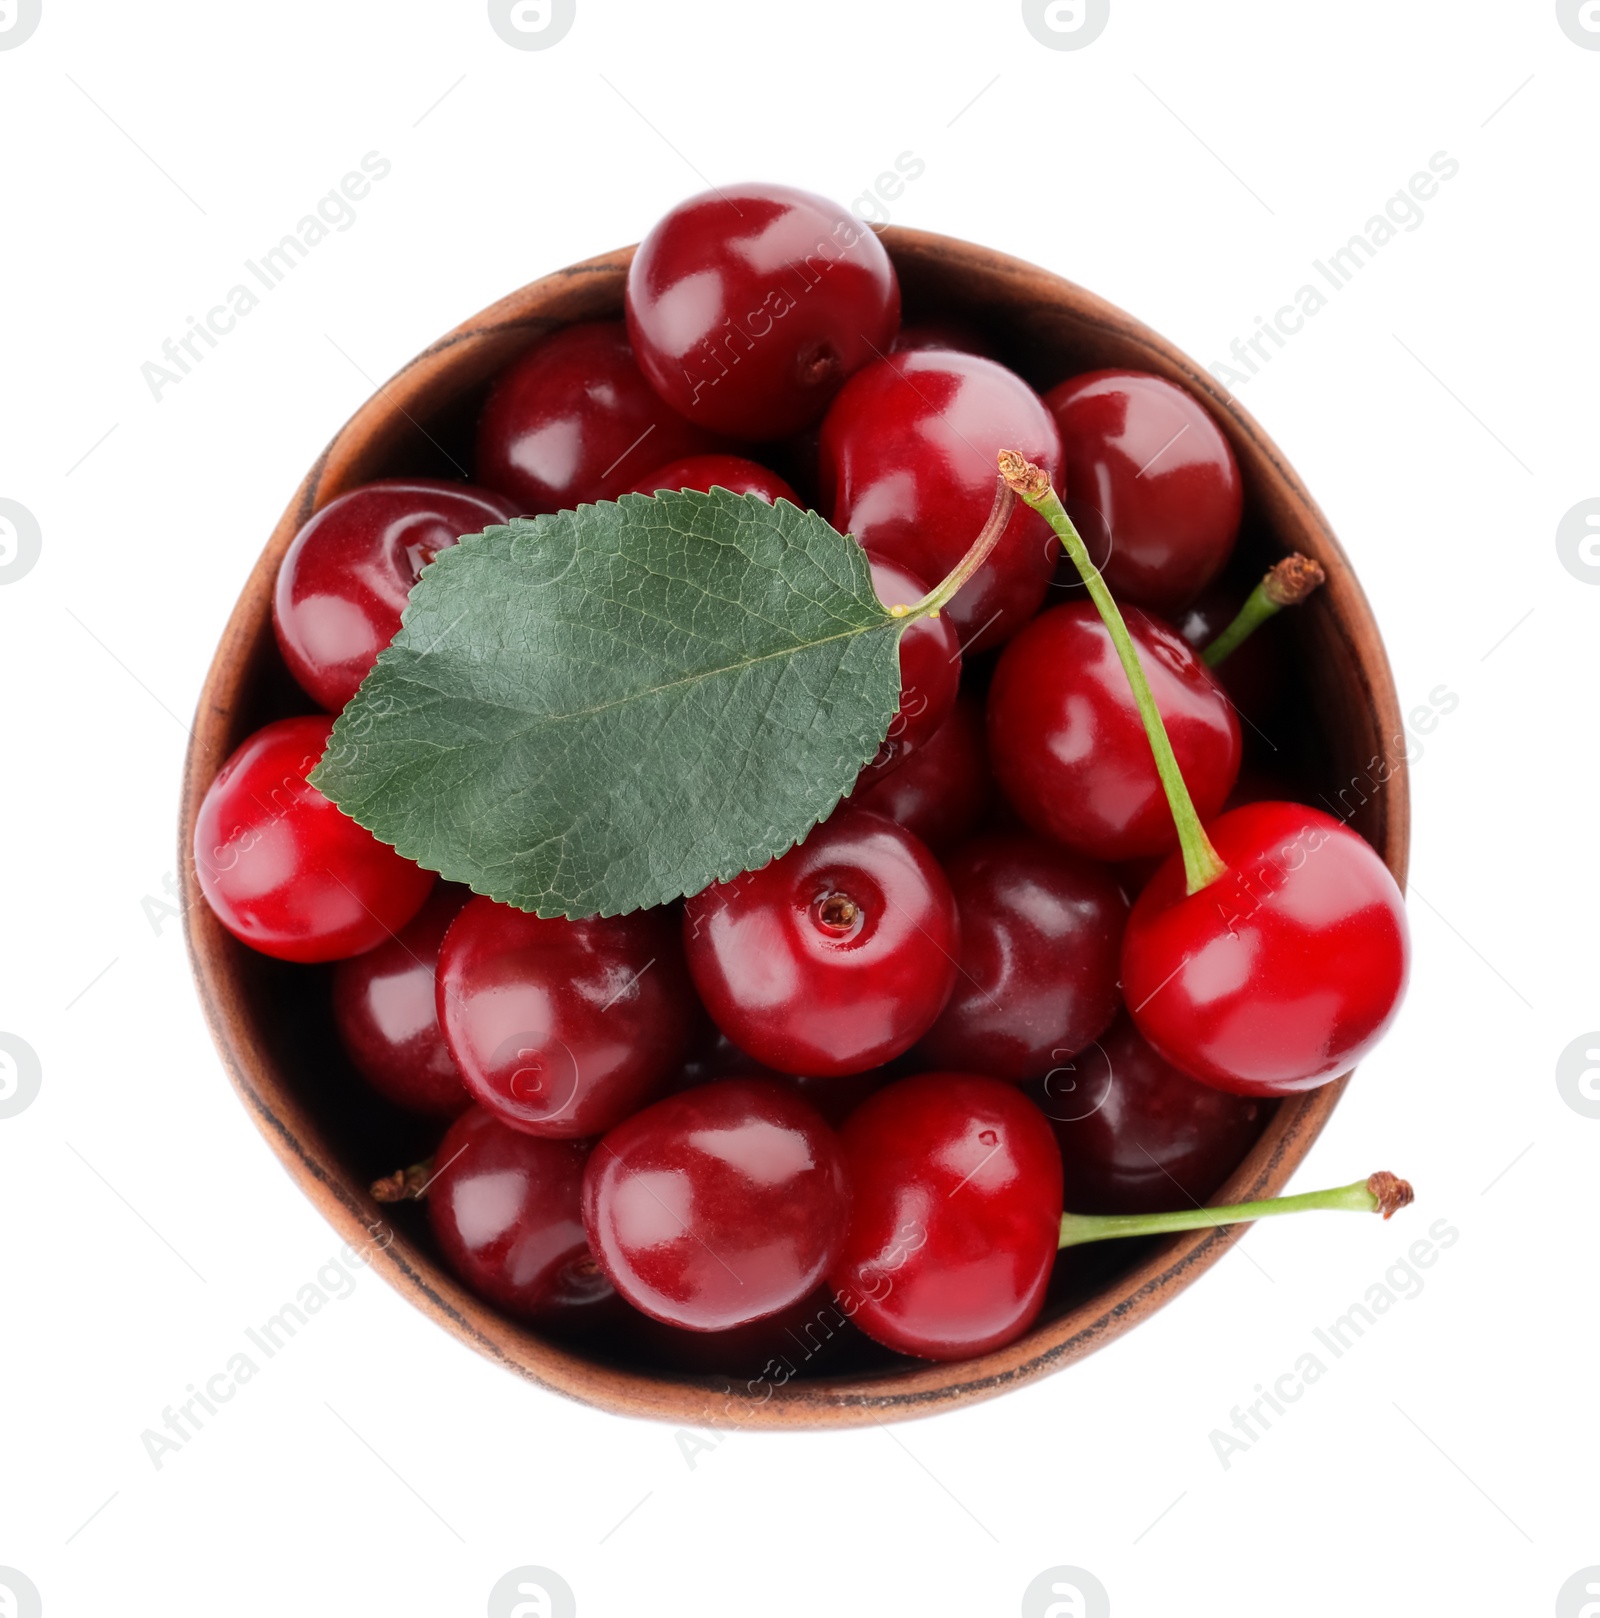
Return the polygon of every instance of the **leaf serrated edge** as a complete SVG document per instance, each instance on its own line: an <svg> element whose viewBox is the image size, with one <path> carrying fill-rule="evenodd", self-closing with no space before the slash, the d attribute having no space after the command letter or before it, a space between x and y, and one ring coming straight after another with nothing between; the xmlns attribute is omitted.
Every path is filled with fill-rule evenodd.
<svg viewBox="0 0 1600 1618"><path fill-rule="evenodd" d="M624 507L633 502L684 504L701 509L710 504L725 509L728 502L737 502L756 516L770 515L777 507L787 508L800 522L851 541L850 549L835 553L844 558L861 607L876 606L883 615L883 622L848 630L831 639L851 639L889 629L903 631L907 623L892 616L876 594L864 548L848 534L842 534L813 508L804 508L784 498L772 502L753 492L739 493L716 484L710 491L687 489L658 491L651 495L629 492L612 501L584 502L557 512L514 516L505 523L488 525L474 534L460 536L455 545L443 548L420 574L401 614L401 629L379 655L349 704L337 715L322 757L306 779L337 808L397 854L449 881L460 883L476 894L545 919L620 916L669 905L768 865L800 845L848 796L860 771L875 755L881 735L853 768L848 785L802 831L782 846L769 849L764 842L738 856L731 868L714 874L710 880L692 889L674 883L670 890L658 885L653 896L629 907L576 912L569 906L548 907L540 903L531 906L500 895L467 875L455 875L406 850L400 842L392 842L359 819L319 780L335 751L340 734L367 685L386 663L392 668L401 658L426 656L430 653L399 644L428 575L455 553L474 554L479 547L471 543L502 534L537 533L542 525L553 525L608 505ZM885 734L895 712L891 706L883 720ZM696 678L712 678L730 669L709 671ZM791 652L767 654L771 656L795 655ZM574 560L580 547L574 543Z"/></svg>

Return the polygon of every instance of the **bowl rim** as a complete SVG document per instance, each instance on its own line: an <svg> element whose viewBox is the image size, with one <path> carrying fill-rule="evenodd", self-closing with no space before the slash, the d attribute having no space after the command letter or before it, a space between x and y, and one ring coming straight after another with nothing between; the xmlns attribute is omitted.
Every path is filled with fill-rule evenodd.
<svg viewBox="0 0 1600 1618"><path fill-rule="evenodd" d="M935 1413L1024 1385L1111 1342L1198 1279L1249 1227L1228 1227L1167 1237L1101 1290L1001 1349L965 1362L918 1362L871 1375L747 1379L647 1371L603 1364L543 1338L469 1294L428 1251L387 1224L382 1209L345 1168L309 1112L283 1081L244 1004L237 967L246 950L220 927L201 896L192 853L195 819L206 788L237 742L238 701L264 637L271 639L272 584L289 541L314 511L360 481L363 456L404 418L486 344L528 343L572 319L604 318L607 299L617 305L633 248L627 246L558 270L501 298L424 349L368 397L322 451L286 507L240 592L200 691L183 777L179 833L184 930L201 1007L230 1080L291 1177L347 1242L368 1252L373 1267L433 1320L487 1357L545 1388L608 1411L691 1426L783 1430L853 1427ZM1256 420L1205 370L1151 329L1084 288L1028 262L936 233L891 226L877 232L900 269L987 277L991 293L1044 298L1204 399L1279 518L1291 517L1296 543L1329 571L1320 609L1354 671L1379 735L1398 736L1404 726L1389 664L1371 609L1326 518ZM1309 1151L1349 1082L1348 1076L1282 1103L1254 1147L1217 1195L1231 1202L1275 1195ZM1403 888L1409 852L1409 790L1403 757L1385 782L1378 811L1378 852Z"/></svg>

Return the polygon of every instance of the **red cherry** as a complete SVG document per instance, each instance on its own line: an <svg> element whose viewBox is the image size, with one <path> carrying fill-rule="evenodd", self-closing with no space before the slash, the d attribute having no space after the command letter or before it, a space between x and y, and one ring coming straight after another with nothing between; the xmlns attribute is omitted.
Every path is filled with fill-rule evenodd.
<svg viewBox="0 0 1600 1618"><path fill-rule="evenodd" d="M716 448L717 440L701 426L684 420L654 394L636 363L622 322L574 324L544 339L499 377L484 406L477 430L476 472L481 482L513 498L527 514L548 513L619 496L649 467Z"/></svg>
<svg viewBox="0 0 1600 1618"><path fill-rule="evenodd" d="M508 1125L535 1135L569 1138L601 1134L660 1091L687 1053L694 1011L671 916L665 911L640 911L627 916L578 920L540 918L480 896L470 901L444 938L437 973L438 1012L451 1051L474 1098Z"/></svg>
<svg viewBox="0 0 1600 1618"><path fill-rule="evenodd" d="M858 791L896 771L939 730L955 705L963 661L954 626L944 613L919 619L902 633L899 645L901 692L899 706L877 755L862 771L854 790ZM900 565L869 554L868 559L875 593L886 607L911 606L928 595L929 586Z"/></svg>
<svg viewBox="0 0 1600 1618"><path fill-rule="evenodd" d="M685 953L697 988L711 1017L738 1047L778 1071L828 1078L876 1067L907 1050L933 1021L950 993L956 970L957 918L948 884L924 844L885 818L848 806L810 833L804 842L761 869L710 888L687 902L684 914Z"/></svg>
<svg viewBox="0 0 1600 1618"><path fill-rule="evenodd" d="M1069 378L1045 395L1064 444L1062 500L1117 601L1173 611L1183 606L1220 572L1231 552L1239 529L1243 498L1241 476L1230 445L1202 403L1184 389L1156 375L1130 370L1103 370Z"/></svg>
<svg viewBox="0 0 1600 1618"><path fill-rule="evenodd" d="M707 1019L708 1037L696 1041L695 1047L670 1085L670 1090L675 1093L720 1079L737 1076L773 1078L789 1082L793 1076L780 1073L757 1062L742 1051Z"/></svg>
<svg viewBox="0 0 1600 1618"><path fill-rule="evenodd" d="M661 1366L702 1375L718 1374L755 1383L752 1392L759 1391L761 1384L780 1385L797 1377L833 1372L841 1359L867 1346L824 1287L773 1315L724 1331L702 1332L670 1326L630 1307L622 1336L636 1352L639 1360L654 1369Z"/></svg>
<svg viewBox="0 0 1600 1618"><path fill-rule="evenodd" d="M430 1223L448 1266L472 1292L515 1316L547 1320L596 1312L615 1296L612 1287L590 1253L581 1215L581 1187L588 1146L584 1143L538 1138L507 1127L482 1109L474 1106L454 1122L439 1145L426 1195Z"/></svg>
<svg viewBox="0 0 1600 1618"><path fill-rule="evenodd" d="M1014 448L1055 475L1061 464L1061 441L1045 405L1020 377L989 359L950 351L922 350L898 354L867 367L844 388L822 424L819 476L825 506L836 529L850 533L868 550L899 562L921 577L941 582L963 558L991 512L995 497L997 452ZM946 609L968 654L999 644L1019 629L1045 598L1058 546L1045 519L1019 504L994 551Z"/></svg>
<svg viewBox="0 0 1600 1618"><path fill-rule="evenodd" d="M436 1009L435 974L442 938L470 894L458 887L442 883L406 927L375 948L335 966L332 983L334 1021L342 1043L354 1066L379 1094L397 1106L423 1116L453 1119L472 1101L446 1043Z"/></svg>
<svg viewBox="0 0 1600 1618"><path fill-rule="evenodd" d="M1159 1056L1124 1014L1087 1051L1025 1088L1051 1124L1064 1164L1064 1203L1072 1212L1096 1214L1146 1213L1208 1202L1259 1135L1269 1113L1269 1104L1260 1099L1230 1095L1192 1079Z"/></svg>
<svg viewBox="0 0 1600 1618"><path fill-rule="evenodd" d="M1237 709L1249 720L1259 723L1268 719L1283 700L1291 678L1282 638L1285 626L1271 620L1258 628L1211 671ZM1208 587L1173 622L1180 636L1199 654L1234 620L1246 594L1214 585Z"/></svg>
<svg viewBox="0 0 1600 1618"><path fill-rule="evenodd" d="M690 420L733 437L758 440L789 436L816 422L847 376L888 347L899 325L900 297L893 265L875 234L847 210L816 195L785 186L747 184L696 195L669 212L642 241L629 268L626 292L627 327L644 372L661 397Z"/></svg>
<svg viewBox="0 0 1600 1618"><path fill-rule="evenodd" d="M1134 696L1109 634L1090 601L1058 606L1035 620L1008 646L997 667L989 694L989 746L996 777L1018 812L1035 829L1096 858L1113 862L1168 851L1177 845L1177 833ZM1182 771L1202 819L1218 811L1235 781L1241 758L1240 727L1230 703L1200 659L1168 625L1133 608L1124 615Z"/></svg>
<svg viewBox="0 0 1600 1618"><path fill-rule="evenodd" d="M1000 834L977 838L943 860L960 916L960 968L950 1000L916 1049L928 1067L981 1071L997 1078L1019 1082L1039 1075L1083 1049L1107 1028L1117 1011L1121 937L1129 907L1113 875L1104 868L1030 837Z"/></svg>
<svg viewBox="0 0 1600 1618"><path fill-rule="evenodd" d="M673 491L687 489L708 492L716 485L737 494L756 493L772 504L781 498L805 510L804 502L782 478L759 463L737 456L725 454L703 454L669 462L637 480L626 492L652 495L663 489Z"/></svg>
<svg viewBox="0 0 1600 1618"><path fill-rule="evenodd" d="M886 1066L840 1076L777 1075L780 1081L811 1104L835 1130L863 1103L890 1083L896 1075L894 1068Z"/></svg>
<svg viewBox="0 0 1600 1618"><path fill-rule="evenodd" d="M1133 907L1124 938L1122 969L1125 998L1140 1031L1165 1059L1204 1082L1241 1095L1285 1095L1317 1087L1350 1069L1379 1040L1399 1008L1409 971L1409 935L1401 892L1377 853L1354 832L1321 811L1286 802L1263 802L1231 810L1205 828L1227 872L1193 895L1187 895L1182 859L1175 856L1162 866Z"/></svg>
<svg viewBox="0 0 1600 1618"><path fill-rule="evenodd" d="M879 1092L850 1116L839 1135L854 1192L848 1239L829 1275L841 1307L869 1336L900 1352L938 1360L963 1359L999 1348L1024 1333L1041 1309L1057 1249L1062 1202L1061 1159L1044 1115L1018 1088L992 1078L937 1072L900 1081Z"/></svg>
<svg viewBox="0 0 1600 1618"><path fill-rule="evenodd" d="M216 777L202 801L194 832L194 857L201 890L220 921L239 940L264 954L296 962L324 962L358 954L382 942L414 917L433 889L435 878L382 843L305 780L325 751L334 719L321 715L276 720L241 743Z"/></svg>
<svg viewBox="0 0 1600 1618"><path fill-rule="evenodd" d="M967 836L980 823L991 798L990 772L985 750L982 710L974 697L961 693L944 723L903 763L874 779L864 771L849 801L898 823L937 852Z"/></svg>
<svg viewBox="0 0 1600 1618"><path fill-rule="evenodd" d="M671 1087L675 1093L731 1076L772 1078L812 1104L830 1125L837 1128L855 1107L890 1081L892 1069L878 1068L840 1076L817 1077L787 1074L763 1066L738 1049L723 1033L716 1031L713 1039L684 1065Z"/></svg>
<svg viewBox="0 0 1600 1618"><path fill-rule="evenodd" d="M382 651L399 630L402 611L421 572L440 550L515 515L515 503L486 490L427 479L394 479L371 483L338 497L313 516L296 535L277 574L272 621L282 655L295 679L319 706L336 713L348 703Z"/></svg>
<svg viewBox="0 0 1600 1618"><path fill-rule="evenodd" d="M769 1316L805 1298L830 1271L844 1240L850 1193L837 1139L814 1109L775 1080L728 1079L668 1097L619 1124L594 1148L584 1180L583 1211L591 1248L622 1296L649 1316L693 1331L721 1331Z"/></svg>

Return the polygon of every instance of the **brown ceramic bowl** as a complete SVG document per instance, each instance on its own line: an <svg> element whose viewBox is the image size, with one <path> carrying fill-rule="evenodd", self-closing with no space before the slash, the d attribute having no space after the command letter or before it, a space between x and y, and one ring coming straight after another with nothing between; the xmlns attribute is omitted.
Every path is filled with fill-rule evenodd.
<svg viewBox="0 0 1600 1618"><path fill-rule="evenodd" d="M312 707L288 678L276 650L270 611L275 572L295 532L320 506L369 479L402 474L462 475L468 465L473 419L491 378L547 332L569 322L620 315L629 248L550 274L515 292L431 345L361 407L318 458L270 537L232 613L201 694L184 778L180 845L188 938L202 1005L232 1080L290 1173L346 1240L369 1247L375 1227L391 1238L374 1252L374 1266L422 1310L474 1348L534 1382L611 1411L684 1423L791 1429L852 1426L931 1413L989 1397L1059 1369L1111 1341L1193 1282L1238 1239L1241 1227L1087 1250L1031 1332L1005 1349L959 1364L900 1361L859 1343L818 1362L824 1375L745 1380L644 1366L606 1348L568 1348L502 1316L467 1292L438 1262L423 1221L375 1205L366 1189L376 1175L427 1154L434 1142L416 1124L384 1111L354 1080L330 1031L324 970L287 966L249 951L223 930L201 898L191 855L193 829L202 794L232 749L262 722ZM1008 361L1041 390L1078 371L1117 366L1160 372L1205 399L1235 448L1248 490L1238 574L1242 580L1291 548L1320 560L1329 582L1292 620L1298 669L1289 746L1303 795L1338 805L1404 882L1409 832L1407 777L1393 745L1403 726L1384 649L1364 595L1324 517L1271 441L1205 371L1141 323L1068 281L980 246L892 227L882 233L902 280L908 321L942 315L978 326ZM1276 1194L1309 1150L1345 1087L1343 1080L1282 1104L1216 1200L1228 1202ZM1380 787L1369 773L1381 758L1392 770Z"/></svg>

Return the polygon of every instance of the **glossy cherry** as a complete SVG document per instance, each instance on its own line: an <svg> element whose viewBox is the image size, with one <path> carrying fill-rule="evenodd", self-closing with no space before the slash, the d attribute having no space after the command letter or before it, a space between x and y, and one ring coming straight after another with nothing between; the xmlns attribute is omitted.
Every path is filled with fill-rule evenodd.
<svg viewBox="0 0 1600 1618"><path fill-rule="evenodd" d="M1137 370L1102 370L1069 378L1044 397L1060 431L1065 457L1057 489L1118 602L1173 612L1185 605L1220 572L1235 544L1242 511L1242 480L1231 446L1205 407L1189 392L1164 378Z"/></svg>
<svg viewBox="0 0 1600 1618"><path fill-rule="evenodd" d="M988 834L966 844L942 860L960 916L959 970L950 1000L916 1048L928 1067L981 1072L1014 1082L1037 1077L1084 1048L1107 1028L1119 1008L1120 947L1128 906L1114 875L1105 868L1029 835Z"/></svg>
<svg viewBox="0 0 1600 1618"><path fill-rule="evenodd" d="M854 790L859 791L894 772L923 747L942 726L956 702L962 667L962 654L954 625L946 613L919 618L902 632L899 644L901 692L898 708L876 757L864 768ZM881 603L890 608L913 605L928 594L928 584L896 563L868 553L872 583Z"/></svg>
<svg viewBox="0 0 1600 1618"><path fill-rule="evenodd" d="M660 1092L685 1058L695 1017L671 913L653 910L620 917L577 920L540 918L480 896L471 900L443 939L437 974L437 1010L451 1051L474 1098L508 1125L532 1134L566 1138L599 1135Z"/></svg>
<svg viewBox="0 0 1600 1618"><path fill-rule="evenodd" d="M486 490L428 479L390 479L365 485L334 499L303 526L293 540L278 572L273 603L273 624L281 652L293 676L320 707L336 713L348 703L380 654L399 630L402 611L421 572L439 551L516 514L516 503Z"/></svg>
<svg viewBox="0 0 1600 1618"><path fill-rule="evenodd" d="M742 1051L782 1072L828 1077L874 1068L907 1050L927 1029L947 1000L955 977L959 926L949 886L925 844L882 816L846 805L787 854L730 882L715 885L685 903L684 949L696 987L714 1021Z"/></svg>
<svg viewBox="0 0 1600 1618"><path fill-rule="evenodd" d="M900 296L894 268L876 234L846 209L813 194L785 186L745 184L699 194L674 208L645 236L630 265L626 289L627 327L644 373L664 400L687 418L714 431L747 440L780 438L799 432L818 420L847 376L888 348L899 326Z"/></svg>
<svg viewBox="0 0 1600 1618"><path fill-rule="evenodd" d="M756 1062L729 1040L726 1035L716 1030L713 1038L691 1056L672 1083L673 1093L733 1076L772 1078L812 1104L829 1124L837 1128L855 1107L891 1080L893 1069L885 1067L839 1076L818 1077L783 1073Z"/></svg>
<svg viewBox="0 0 1600 1618"><path fill-rule="evenodd" d="M1171 850L1179 839L1134 697L1113 642L1091 601L1056 606L1032 622L1005 650L995 672L988 699L988 744L997 780L1018 812L1035 829L1097 859L1119 861ZM1132 608L1125 616L1176 756L1202 819L1219 811L1238 773L1241 754L1240 724L1223 691L1189 646L1169 626Z"/></svg>
<svg viewBox="0 0 1600 1618"><path fill-rule="evenodd" d="M1289 662L1284 644L1286 625L1270 621L1259 628L1212 672L1240 713L1257 724L1269 718L1284 700L1289 686ZM1247 592L1211 584L1173 620L1173 627L1198 655L1203 652L1233 620Z"/></svg>
<svg viewBox="0 0 1600 1618"><path fill-rule="evenodd" d="M696 1040L689 1056L669 1085L670 1091L674 1093L725 1078L737 1076L775 1078L787 1081L792 1077L762 1065L742 1051L707 1019L708 1034Z"/></svg>
<svg viewBox="0 0 1600 1618"><path fill-rule="evenodd" d="M1266 1100L1229 1094L1196 1081L1160 1057L1125 1014L1074 1060L1060 1065L1025 1088L1051 1124L1064 1164L1064 1204L1073 1212L1095 1214L1145 1213L1208 1202L1259 1135L1271 1108Z"/></svg>
<svg viewBox="0 0 1600 1618"><path fill-rule="evenodd" d="M689 1330L667 1324L630 1307L620 1336L651 1367L663 1366L703 1375L716 1374L748 1380L748 1391L756 1395L801 1376L814 1376L831 1371L838 1360L863 1340L836 1305L830 1292L823 1286L796 1303L758 1321L720 1331Z"/></svg>
<svg viewBox="0 0 1600 1618"><path fill-rule="evenodd" d="M1033 390L1015 372L980 356L927 348L894 355L864 368L842 391L824 419L818 468L824 506L838 530L850 533L869 551L899 562L919 576L941 581L961 561L992 509L996 486L996 452L1014 448L1055 474L1061 465L1061 443L1053 419ZM1019 505L993 553L946 609L968 654L998 644L1021 628L1046 595L1058 545L1047 523Z"/></svg>
<svg viewBox="0 0 1600 1618"><path fill-rule="evenodd" d="M595 1146L583 1182L584 1221L592 1251L623 1297L643 1312L666 1323L700 1331L726 1330L776 1313L807 1297L834 1265L843 1244L849 1211L849 1186L837 1137L812 1107L774 1079L727 1079L665 1098L616 1126Z"/></svg>
<svg viewBox="0 0 1600 1618"><path fill-rule="evenodd" d="M771 503L783 499L804 509L804 502L782 478L757 462L729 454L705 454L678 459L660 466L634 482L628 492L652 495L663 489L676 491L686 489L708 492L716 485L737 494L756 493Z"/></svg>
<svg viewBox="0 0 1600 1618"><path fill-rule="evenodd" d="M904 827L937 852L970 834L981 821L992 796L990 771L985 749L982 708L974 697L961 693L944 723L909 756L888 773L864 771L849 801L860 807L878 813Z"/></svg>
<svg viewBox="0 0 1600 1618"><path fill-rule="evenodd" d="M477 430L476 471L479 481L512 498L526 514L548 513L618 496L652 467L717 448L718 440L699 425L684 420L654 393L638 367L621 321L574 324L546 337L499 377L484 406Z"/></svg>
<svg viewBox="0 0 1600 1618"><path fill-rule="evenodd" d="M962 1359L999 1348L1023 1333L1041 1309L1057 1249L1062 1202L1062 1162L1045 1116L1019 1088L991 1078L959 1073L933 1073L899 1081L863 1103L839 1132L854 1193L848 1239L829 1275L841 1307L867 1335L900 1352L938 1360Z"/></svg>
<svg viewBox="0 0 1600 1618"><path fill-rule="evenodd" d="M434 876L396 853L340 810L306 780L326 749L333 718L322 715L277 720L251 735L229 758L204 796L195 824L194 858L201 889L217 918L235 937L262 953L293 962L324 962L358 954L381 943L414 917L434 887Z"/></svg>
<svg viewBox="0 0 1600 1618"><path fill-rule="evenodd" d="M465 889L441 883L407 926L375 948L337 964L332 977L332 1007L340 1040L355 1067L374 1089L392 1103L418 1115L451 1119L465 1110L472 1100L447 1045L437 1016L435 976L441 941L470 895Z"/></svg>
<svg viewBox="0 0 1600 1618"><path fill-rule="evenodd" d="M582 1221L581 1190L588 1143L540 1138L507 1127L482 1108L472 1107L449 1128L436 1151L425 1197L431 1226L449 1268L476 1294L515 1316L546 1321L597 1312L614 1296L613 1288L590 1252Z"/></svg>
<svg viewBox="0 0 1600 1618"><path fill-rule="evenodd" d="M1204 1082L1241 1095L1287 1095L1319 1086L1347 1071L1378 1041L1400 1007L1409 971L1409 935L1401 892L1377 853L1352 830L1320 811L1294 803L1262 802L1235 809L1206 825L1206 833L1227 871L1192 895L1187 893L1183 863L1176 855L1161 867L1134 905L1124 938L1122 971L1125 999L1142 1035L1170 1062Z"/></svg>

